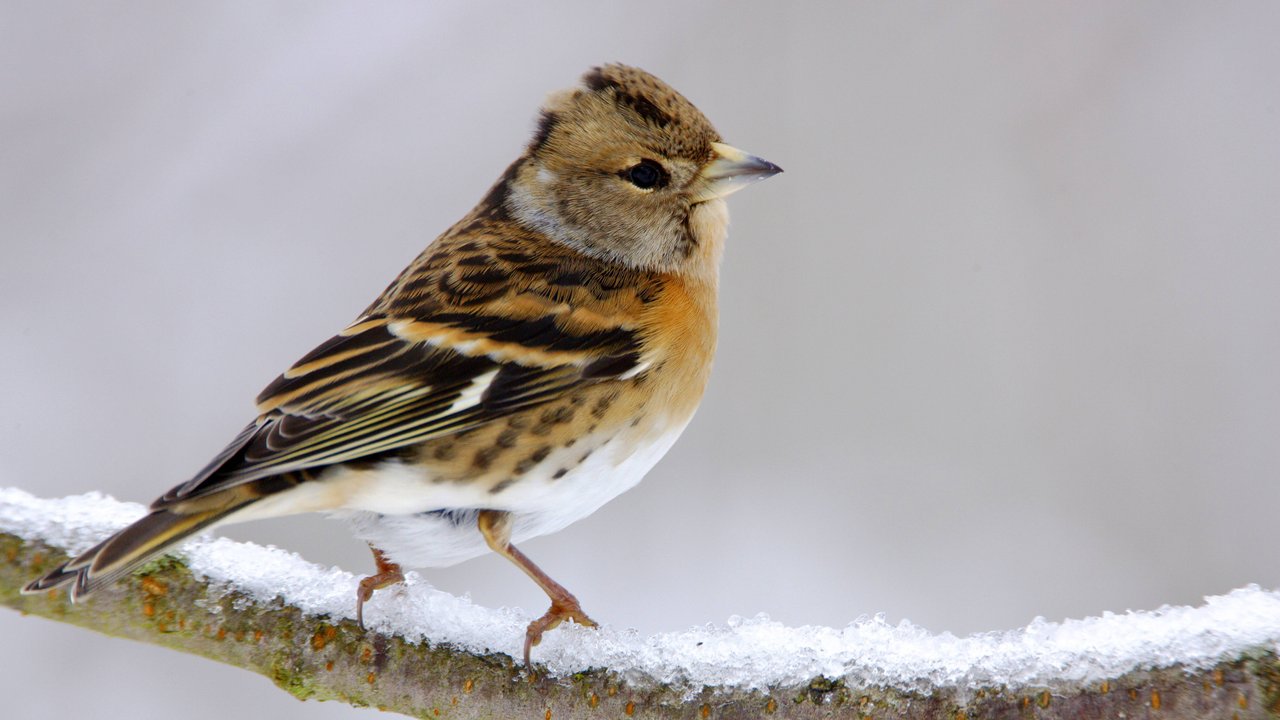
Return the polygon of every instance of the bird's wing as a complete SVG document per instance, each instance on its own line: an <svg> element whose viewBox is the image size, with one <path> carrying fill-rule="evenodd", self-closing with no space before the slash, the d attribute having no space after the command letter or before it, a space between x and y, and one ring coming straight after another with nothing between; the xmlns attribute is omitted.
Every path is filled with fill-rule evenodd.
<svg viewBox="0 0 1280 720"><path fill-rule="evenodd" d="M562 318L548 313L518 319L479 312L440 312L411 319L368 315L308 354L264 390L258 399L261 415L196 476L158 499L152 508L162 508L268 476L372 456L446 434L467 430L552 398L578 385L632 375L641 369L639 341L635 329L622 326L587 331L567 329Z"/></svg>

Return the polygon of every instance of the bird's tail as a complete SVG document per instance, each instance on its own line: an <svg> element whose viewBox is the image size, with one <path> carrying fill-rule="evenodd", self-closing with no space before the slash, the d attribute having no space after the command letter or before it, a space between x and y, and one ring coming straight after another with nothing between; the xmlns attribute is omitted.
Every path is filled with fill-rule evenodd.
<svg viewBox="0 0 1280 720"><path fill-rule="evenodd" d="M72 602L118 579L175 544L195 533L212 526L256 499L237 493L239 502L197 503L181 503L166 507L153 507L150 513L92 548L25 586L21 593L32 594L67 585Z"/></svg>

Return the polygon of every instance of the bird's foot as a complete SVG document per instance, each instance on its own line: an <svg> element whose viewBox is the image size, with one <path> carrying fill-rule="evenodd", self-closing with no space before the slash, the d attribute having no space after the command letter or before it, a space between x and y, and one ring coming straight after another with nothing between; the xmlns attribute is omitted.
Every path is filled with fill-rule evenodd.
<svg viewBox="0 0 1280 720"><path fill-rule="evenodd" d="M597 623L587 616L580 606L576 598L566 593L564 597L553 599L551 607L544 615L530 623L527 629L524 647L524 662L527 667L532 667L530 657L532 647L538 645L546 631L553 629L566 620L572 620L574 623L588 627L598 627Z"/></svg>
<svg viewBox="0 0 1280 720"><path fill-rule="evenodd" d="M399 565L387 560L380 550L373 549L378 572L373 575L363 578L359 583L357 591L357 624L362 631L366 630L363 620L363 606L370 599L375 591L404 581L404 576Z"/></svg>

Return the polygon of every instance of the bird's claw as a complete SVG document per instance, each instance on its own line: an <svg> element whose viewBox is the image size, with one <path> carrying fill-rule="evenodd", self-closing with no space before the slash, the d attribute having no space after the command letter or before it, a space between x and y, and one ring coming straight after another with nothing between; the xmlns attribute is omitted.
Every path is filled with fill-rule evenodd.
<svg viewBox="0 0 1280 720"><path fill-rule="evenodd" d="M526 667L532 668L530 657L532 648L540 643L543 635L547 631L555 628L566 620L570 620L579 625L590 627L599 626L581 608L576 598L570 596L564 600L553 600L551 607L544 615L531 622L527 629L524 647L524 662Z"/></svg>
<svg viewBox="0 0 1280 720"><path fill-rule="evenodd" d="M363 605L370 600L375 591L403 581L404 577L397 566L384 567L380 564L381 572L364 578L360 581L357 590L356 621L361 632L366 630L363 620Z"/></svg>

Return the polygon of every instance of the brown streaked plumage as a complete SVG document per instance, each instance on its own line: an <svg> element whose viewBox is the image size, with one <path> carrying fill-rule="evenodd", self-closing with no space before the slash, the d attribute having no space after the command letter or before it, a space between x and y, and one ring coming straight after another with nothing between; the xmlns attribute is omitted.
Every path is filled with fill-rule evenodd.
<svg viewBox="0 0 1280 720"><path fill-rule="evenodd" d="M723 197L780 169L724 144L695 106L661 81L639 69L609 64L586 74L580 87L550 97L532 142L472 212L428 246L352 324L295 363L258 396L259 416L196 476L155 500L147 516L24 588L29 593L67 585L74 600L110 582L194 532L228 522L310 511L341 515L373 546L378 571L357 588L357 618L375 590L402 580L400 565L447 565L492 549L514 562L548 593L552 608L528 627L524 660L544 632L566 619L593 625L574 597L526 558L513 543L562 528L635 484L667 450L693 415L705 388L715 347L717 274L728 219Z"/></svg>

